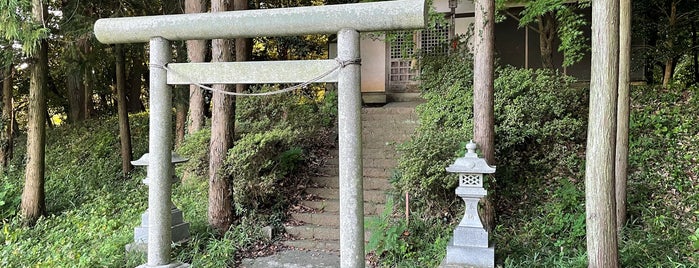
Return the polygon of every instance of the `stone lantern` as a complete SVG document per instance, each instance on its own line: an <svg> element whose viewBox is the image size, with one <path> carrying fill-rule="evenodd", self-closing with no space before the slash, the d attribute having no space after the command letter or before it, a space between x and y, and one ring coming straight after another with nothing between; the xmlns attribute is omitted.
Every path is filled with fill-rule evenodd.
<svg viewBox="0 0 699 268"><path fill-rule="evenodd" d="M170 200L171 214L172 219L171 223L172 241L176 243L183 242L189 239L190 235L189 230L189 223L183 221L183 213ZM134 243L127 245L127 251L134 250L143 250L145 251L148 240L149 214L147 209L141 216L141 225L134 228ZM170 183L175 183L178 179L174 171L175 164L186 162L188 159L182 157L174 152L172 152L171 163L172 163L171 167L173 176ZM140 159L131 162L132 165L137 166L149 166L149 154L145 153ZM149 177L143 180L144 184L149 185Z"/></svg>
<svg viewBox="0 0 699 268"><path fill-rule="evenodd" d="M459 183L455 193L465 201L465 215L454 231L454 235L447 247L447 253L444 262L445 266L450 267L458 266L471 267L494 267L494 247L489 245L489 234L485 229L480 219L478 211L478 206L479 200L487 195L487 191L483 187L483 175L495 173L496 168L487 164L484 158L479 158L475 152L477 145L471 141L466 145L467 151L466 156L456 159L453 164L446 168L447 172L459 174Z"/></svg>

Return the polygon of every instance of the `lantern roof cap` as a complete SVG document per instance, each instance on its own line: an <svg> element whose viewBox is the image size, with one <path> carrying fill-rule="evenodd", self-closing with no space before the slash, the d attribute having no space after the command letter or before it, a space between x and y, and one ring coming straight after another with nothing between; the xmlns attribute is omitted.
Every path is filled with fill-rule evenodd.
<svg viewBox="0 0 699 268"><path fill-rule="evenodd" d="M488 165L484 158L479 158L476 152L477 145L472 140L466 145L467 151L464 157L457 158L453 164L446 168L446 172L459 173L473 173L490 174L496 172L496 167Z"/></svg>
<svg viewBox="0 0 699 268"><path fill-rule="evenodd" d="M132 161L131 162L132 165L137 166L148 166L149 164L149 153L145 153L142 157L136 160ZM175 152L171 152L171 163L174 164L186 162L190 159L181 156Z"/></svg>

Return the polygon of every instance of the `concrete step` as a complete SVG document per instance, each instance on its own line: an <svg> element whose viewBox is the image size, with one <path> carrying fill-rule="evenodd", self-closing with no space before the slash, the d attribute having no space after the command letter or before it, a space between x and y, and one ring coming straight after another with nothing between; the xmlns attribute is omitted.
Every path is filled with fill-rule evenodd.
<svg viewBox="0 0 699 268"><path fill-rule="evenodd" d="M394 167L397 162L397 154L394 152L388 152L388 150L381 150L376 149L372 150L364 150L363 155L362 162L364 167ZM326 162L322 168L323 169L339 169L339 160L335 159L331 159Z"/></svg>
<svg viewBox="0 0 699 268"><path fill-rule="evenodd" d="M340 249L339 240L322 240L324 241L302 239L300 240L288 240L281 243L286 246L297 249L310 250L315 250L330 251L339 252Z"/></svg>
<svg viewBox="0 0 699 268"><path fill-rule="evenodd" d="M362 149L363 151L369 149L391 149L395 150L396 146L402 143L401 141L394 141L364 140L362 143Z"/></svg>
<svg viewBox="0 0 699 268"><path fill-rule="evenodd" d="M291 213L291 218L297 221L300 221L306 224L328 227L335 227L339 228L339 213L331 212L323 212L321 213ZM365 215L365 222L369 220L374 219L378 217L377 215Z"/></svg>
<svg viewBox="0 0 699 268"><path fill-rule="evenodd" d="M298 239L305 239L328 240L340 240L339 229L338 228L308 224L304 225L298 226L286 226L284 227L287 233L293 236Z"/></svg>
<svg viewBox="0 0 699 268"><path fill-rule="evenodd" d="M394 167L378 167L364 166L363 171L363 177L384 178L390 178L393 173ZM318 170L323 176L333 177L337 177L339 174L339 167L323 167Z"/></svg>
<svg viewBox="0 0 699 268"><path fill-rule="evenodd" d="M394 113L389 110L385 113L371 112L362 113L362 122L377 121L392 121L399 122L408 120L413 121L417 121L420 119L416 113Z"/></svg>
<svg viewBox="0 0 699 268"><path fill-rule="evenodd" d="M320 211L332 213L339 213L339 200L335 199L326 199L328 200L314 201L303 201L300 203L304 206L312 208ZM385 207L385 203L380 203L364 202L364 215L380 215L383 211Z"/></svg>
<svg viewBox="0 0 699 268"><path fill-rule="evenodd" d="M312 194L325 199L339 199L339 188L307 188L306 193ZM386 190L364 190L363 194L364 196L364 201L366 202L381 203L385 203L386 197Z"/></svg>
<svg viewBox="0 0 699 268"><path fill-rule="evenodd" d="M391 132L403 130L411 130L415 128L419 125L419 121L407 120L401 121L362 121L362 130L365 131L371 130L382 129L386 131Z"/></svg>
<svg viewBox="0 0 699 268"><path fill-rule="evenodd" d="M294 220L301 221L305 223L319 226L334 227L339 227L339 213L330 213L324 212L326 213L292 213L291 216Z"/></svg>
<svg viewBox="0 0 699 268"><path fill-rule="evenodd" d="M295 226L285 226L285 231L292 236L297 239L312 240L336 241L340 241L340 232L339 228L306 224L307 225ZM371 235L368 231L365 231L364 239L366 243Z"/></svg>
<svg viewBox="0 0 699 268"><path fill-rule="evenodd" d="M387 190L392 189L392 186L387 178L382 178L364 177L363 186L365 190ZM339 179L336 175L332 177L314 177L310 179L311 182L321 188L339 188Z"/></svg>
<svg viewBox="0 0 699 268"><path fill-rule="evenodd" d="M396 102L390 103L385 105L381 107L366 107L362 109L362 114L377 114L375 113L384 114L411 114L415 113L415 106L420 102Z"/></svg>

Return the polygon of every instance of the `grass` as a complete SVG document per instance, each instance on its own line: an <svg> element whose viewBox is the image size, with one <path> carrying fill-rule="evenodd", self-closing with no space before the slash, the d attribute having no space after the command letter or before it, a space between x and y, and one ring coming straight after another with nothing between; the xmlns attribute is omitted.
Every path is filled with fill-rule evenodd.
<svg viewBox="0 0 699 268"><path fill-rule="evenodd" d="M20 140L16 145L16 157L0 182L0 195L3 201L0 205L0 267L133 267L145 263L145 256L141 254L126 254L125 245L133 241L133 228L140 224L140 215L147 208L147 187L141 182L145 175L144 170L138 169L128 178L121 177L117 118L103 118L88 121L78 124L59 127L48 131L46 163L46 199L48 215L42 218L32 227L24 227L17 213L23 181L24 143ZM173 187L173 202L184 211L185 221L190 223L191 238L188 243L174 247L172 254L173 259L193 264L197 267L233 267L236 260L236 255L239 250L260 239L259 227L251 220L243 219L222 238L208 228L206 211L208 186L204 179L193 179L184 184L177 183ZM132 131L135 157L141 156L147 148L147 114L131 115Z"/></svg>

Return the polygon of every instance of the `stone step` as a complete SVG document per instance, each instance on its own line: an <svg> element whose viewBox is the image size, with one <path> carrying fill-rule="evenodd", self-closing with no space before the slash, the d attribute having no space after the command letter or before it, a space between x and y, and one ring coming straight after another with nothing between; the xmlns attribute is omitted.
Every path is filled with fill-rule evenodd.
<svg viewBox="0 0 699 268"><path fill-rule="evenodd" d="M321 226L334 227L339 227L339 213L330 213L324 212L326 213L292 213L291 216L294 220L300 221L309 224Z"/></svg>
<svg viewBox="0 0 699 268"><path fill-rule="evenodd" d="M339 228L333 227L313 225L311 224L305 224L307 225L295 226L285 226L285 231L292 236L297 239L311 240L340 241L340 232ZM371 235L369 231L365 231L364 239L366 243Z"/></svg>
<svg viewBox="0 0 699 268"><path fill-rule="evenodd" d="M362 115L367 114L415 114L415 105L418 103L391 103L381 107L366 107L362 109Z"/></svg>
<svg viewBox="0 0 699 268"><path fill-rule="evenodd" d="M328 240L339 240L339 228L324 226L315 225L309 224L298 226L285 226L285 231L297 239L305 239Z"/></svg>
<svg viewBox="0 0 699 268"><path fill-rule="evenodd" d="M392 165L394 166L397 161L398 155L394 150L367 149L363 151L363 155L362 160L365 167L374 165L378 167L382 167L388 165ZM335 168L333 169L339 168L339 159L329 159L324 163L323 167L328 169ZM383 161L387 160L391 162Z"/></svg>
<svg viewBox="0 0 699 268"><path fill-rule="evenodd" d="M339 189L335 188L307 188L306 193L312 194L325 199L339 199ZM386 197L386 190L364 190L363 194L364 196L364 201L366 202L381 203L385 203Z"/></svg>
<svg viewBox="0 0 699 268"><path fill-rule="evenodd" d="M363 140L363 143L368 142L383 142L394 143L398 144L411 139L412 131L401 132L397 132L389 131L391 132L373 131L365 131L362 136Z"/></svg>
<svg viewBox="0 0 699 268"><path fill-rule="evenodd" d="M303 201L300 203L304 206L325 212L335 213L339 213L339 200L335 199L326 199L328 200L314 201ZM364 202L364 215L380 215L383 211L385 207L385 203L380 203Z"/></svg>
<svg viewBox="0 0 699 268"><path fill-rule="evenodd" d="M339 228L339 220L340 218L339 213L333 212L323 212L321 213L291 213L291 218L297 221L300 221L306 224L329 227L335 227ZM372 219L375 219L379 216L373 215L365 215L365 222Z"/></svg>
<svg viewBox="0 0 699 268"><path fill-rule="evenodd" d="M369 149L391 149L395 150L396 146L402 143L401 141L388 141L368 140L364 140L362 144L362 149L363 151Z"/></svg>
<svg viewBox="0 0 699 268"><path fill-rule="evenodd" d="M377 121L389 121L400 122L409 120L412 121L418 121L419 119L418 115L415 113L402 114L394 113L382 113L368 112L366 113L362 113L362 122Z"/></svg>
<svg viewBox="0 0 699 268"><path fill-rule="evenodd" d="M363 186L365 190L387 190L392 189L392 186L387 178L380 178L364 177ZM310 179L311 182L321 188L339 188L339 179L336 175L332 177L314 177Z"/></svg>
<svg viewBox="0 0 699 268"><path fill-rule="evenodd" d="M339 240L322 240L324 241L302 239L300 240L288 240L281 243L286 246L297 249L310 250L315 250L330 251L339 252L340 248Z"/></svg>
<svg viewBox="0 0 699 268"><path fill-rule="evenodd" d="M416 121L407 120L403 121L397 121L399 122L392 121L386 122L388 121L362 121L362 131L380 130L384 130L391 133L396 132L410 132L416 128L420 124Z"/></svg>
<svg viewBox="0 0 699 268"><path fill-rule="evenodd" d="M364 177L383 178L390 178L393 173L394 167L376 167L364 166L362 174ZM322 167L317 171L324 176L335 177L339 175L339 167Z"/></svg>

